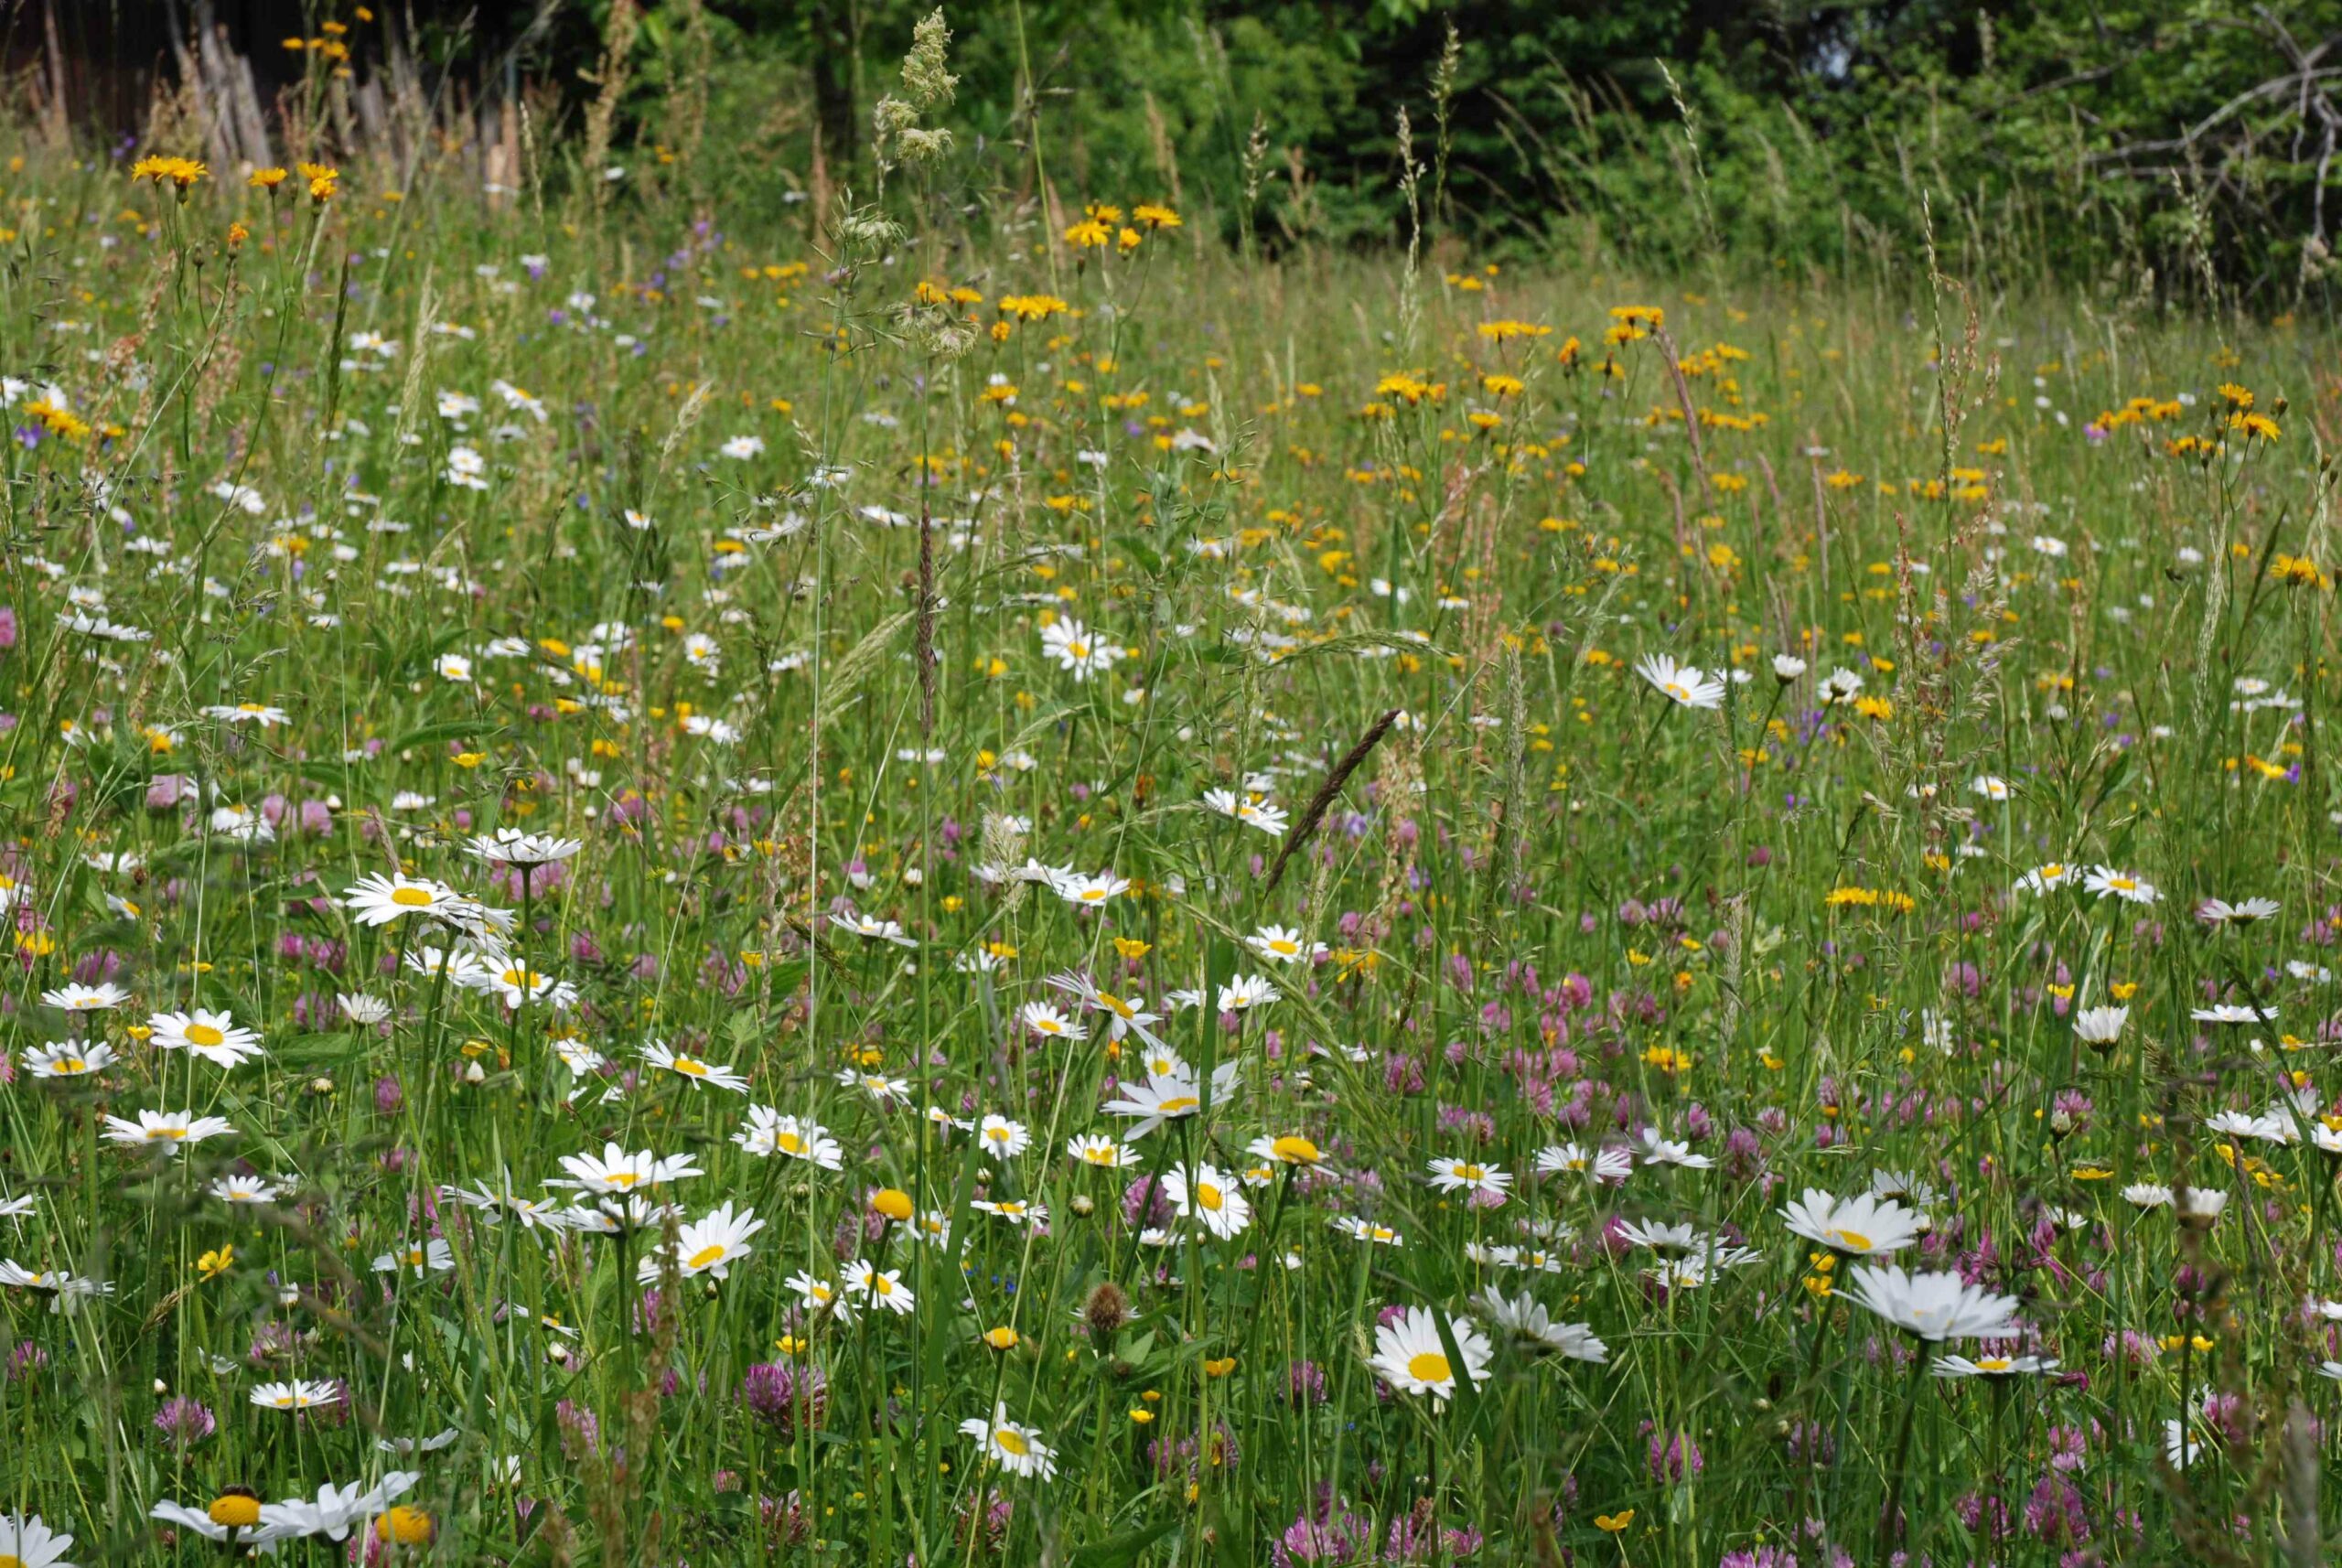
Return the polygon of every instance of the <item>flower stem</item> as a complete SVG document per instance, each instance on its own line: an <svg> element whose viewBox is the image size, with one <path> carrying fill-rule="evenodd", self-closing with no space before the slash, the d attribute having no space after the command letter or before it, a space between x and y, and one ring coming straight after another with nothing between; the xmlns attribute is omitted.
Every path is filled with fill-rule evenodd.
<svg viewBox="0 0 2342 1568"><path fill-rule="evenodd" d="M1923 1347L1915 1346L1910 1378L1907 1384L1904 1412L1897 1442L1889 1495L1881 1519L1876 1560L1884 1566L1899 1528L1902 1498L1908 1475L1908 1457L1922 1380L1927 1371L1927 1356Z"/></svg>

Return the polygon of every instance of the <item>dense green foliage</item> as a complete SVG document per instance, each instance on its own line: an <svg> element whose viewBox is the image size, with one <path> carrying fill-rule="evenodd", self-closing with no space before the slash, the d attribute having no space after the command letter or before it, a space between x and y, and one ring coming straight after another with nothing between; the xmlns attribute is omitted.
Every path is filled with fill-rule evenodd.
<svg viewBox="0 0 2342 1568"><path fill-rule="evenodd" d="M1396 117L1408 110L1433 229L1530 255L1559 249L1681 272L1729 262L1800 269L1891 268L1923 247L1930 206L1936 240L1971 275L2090 283L2119 293L2203 291L2208 277L2279 309L2321 281L2327 220L2315 193L2337 115L2324 91L2327 45L2342 39L2342 5L2291 0L2250 11L2217 0L1779 5L1671 0L1472 0L1448 6L1402 0L1262 0L1250 4L1035 0L951 9L962 178L988 200L1030 198L1042 176L1059 189L1182 199L1231 239L1254 227L1270 245L1402 243L1409 234ZM802 173L818 126L842 181L868 177L866 118L929 0L716 0L703 24L693 0L667 0L649 13L633 121L650 141L664 132L660 103L701 25L714 36L706 160L728 185L780 188L773 166ZM603 7L544 35L547 59L591 60ZM1453 76L1443 103L1438 66L1453 27Z"/></svg>
<svg viewBox="0 0 2342 1568"><path fill-rule="evenodd" d="M1888 9L1744 35L1689 9L1597 22L1524 9L1508 30L1391 13L1343 33L1296 7L1237 20L1034 7L906 34L895 15L625 13L526 45L598 79L566 112L536 77L525 156L448 135L414 161L343 156L389 27L295 39L315 114L281 116L285 168L204 163L218 126L164 115L118 157L0 146L0 1568L274 1563L374 1568L2111 1568L2325 1561L2342 1459L2342 960L2334 517L2342 401L2329 326L2229 308L2301 298L2303 190L2197 136L2204 186L2056 179L2228 91L2281 24L2100 23L2103 76L2042 16L1957 27ZM517 121L513 98L442 123Z"/></svg>
<svg viewBox="0 0 2342 1568"><path fill-rule="evenodd" d="M0 897L13 957L0 1006L0 1568L223 1563L231 1529L289 1563L1099 1568L1810 1568L2258 1563L2329 1552L2300 1502L2335 1477L2342 1372L2336 775L2331 334L1982 291L1638 279L1192 244L1177 215L1136 208L971 247L929 166L899 164L885 199L955 220L927 231L833 209L831 250L745 238L704 165L627 156L622 181L489 206L454 158L400 188L380 168L227 178L161 146L128 167L29 157L9 181L0 338L16 436L0 453Z"/></svg>

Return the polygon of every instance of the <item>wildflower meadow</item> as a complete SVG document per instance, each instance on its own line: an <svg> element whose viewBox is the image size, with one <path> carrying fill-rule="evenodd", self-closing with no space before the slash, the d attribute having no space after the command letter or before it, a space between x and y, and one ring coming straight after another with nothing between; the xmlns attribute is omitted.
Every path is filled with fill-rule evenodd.
<svg viewBox="0 0 2342 1568"><path fill-rule="evenodd" d="M196 142L75 154L26 142L0 181L0 386L6 403L0 700L0 1568L203 1562L1334 1567L1379 1563L1792 1568L2324 1562L2342 1417L2342 998L2332 516L2342 392L2327 320L1971 285L1929 244L1865 276L1721 266L1671 277L1441 242L1432 110L1399 135L1411 242L1370 253L1230 242L1165 188L977 200L945 174L1022 156L955 140L949 19L937 13L876 105L867 188L753 221L662 185L652 151L539 145L500 193L432 161L217 166Z"/></svg>

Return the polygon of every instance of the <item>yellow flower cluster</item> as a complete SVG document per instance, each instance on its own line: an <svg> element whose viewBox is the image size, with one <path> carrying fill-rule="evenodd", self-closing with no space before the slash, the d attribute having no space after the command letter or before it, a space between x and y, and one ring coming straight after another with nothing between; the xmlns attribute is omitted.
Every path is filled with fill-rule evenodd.
<svg viewBox="0 0 2342 1568"><path fill-rule="evenodd" d="M1855 886L1842 886L1832 890L1824 898L1825 906L1831 908L1858 907L1881 908L1895 914L1910 913L1916 907L1916 900L1909 895L1891 890L1875 890Z"/></svg>
<svg viewBox="0 0 2342 1568"><path fill-rule="evenodd" d="M2163 400L2136 395L2129 400L2122 409L2101 413L2094 423L2100 429L2109 430L2148 422L2161 423L2180 418L2186 406L2175 399Z"/></svg>
<svg viewBox="0 0 2342 1568"><path fill-rule="evenodd" d="M182 195L209 173L208 166L199 161L184 157L157 156L140 158L131 170L134 180L152 179L159 186L167 181L174 185Z"/></svg>
<svg viewBox="0 0 2342 1568"><path fill-rule="evenodd" d="M1052 295L1004 295L997 302L996 308L1004 315L1029 324L1066 312L1069 307L1064 299Z"/></svg>
<svg viewBox="0 0 2342 1568"><path fill-rule="evenodd" d="M27 403L25 412L49 434L67 440L78 440L89 434L91 426L70 412L45 398L37 398Z"/></svg>
<svg viewBox="0 0 2342 1568"><path fill-rule="evenodd" d="M2332 591L2333 580L2312 558L2279 553L2272 561L2271 574L2277 581L2295 586L2304 586Z"/></svg>
<svg viewBox="0 0 2342 1568"><path fill-rule="evenodd" d="M1386 397L1399 399L1413 406L1426 401L1436 403L1444 400L1447 389L1445 383L1428 381L1411 372L1398 371L1387 374L1378 382L1375 392L1378 398Z"/></svg>

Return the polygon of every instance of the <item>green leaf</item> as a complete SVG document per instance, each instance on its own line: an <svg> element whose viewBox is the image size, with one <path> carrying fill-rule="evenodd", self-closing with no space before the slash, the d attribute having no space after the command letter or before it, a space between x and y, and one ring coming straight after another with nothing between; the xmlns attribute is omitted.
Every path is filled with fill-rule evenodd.
<svg viewBox="0 0 2342 1568"><path fill-rule="evenodd" d="M1135 1529L1097 1542L1076 1548L1069 1559L1072 1568L1125 1568L1135 1562L1144 1551L1176 1530L1180 1521L1175 1518Z"/></svg>
<svg viewBox="0 0 2342 1568"><path fill-rule="evenodd" d="M1457 1438L1458 1444L1476 1432L1483 1413L1483 1402L1460 1346L1448 1313L1435 1305L1430 1311L1444 1350L1453 1369L1459 1424Z"/></svg>
<svg viewBox="0 0 2342 1568"><path fill-rule="evenodd" d="M317 1065L353 1058L365 1053L371 1038L352 1032L338 1032L311 1037L298 1038L274 1051L284 1061Z"/></svg>
<svg viewBox="0 0 2342 1568"><path fill-rule="evenodd" d="M504 725L490 721L456 720L426 724L400 736L387 747L393 754L450 740L472 740L483 744L504 734Z"/></svg>
<svg viewBox="0 0 2342 1568"><path fill-rule="evenodd" d="M300 776L310 782L329 790L338 790L351 784L351 765L330 759L312 758L303 760L296 766Z"/></svg>
<svg viewBox="0 0 2342 1568"><path fill-rule="evenodd" d="M1134 533L1124 532L1113 536L1113 546L1128 556L1150 576L1160 577L1164 572L1163 559L1149 542Z"/></svg>

